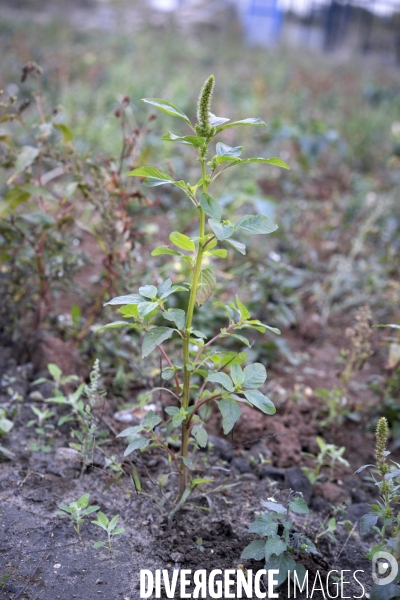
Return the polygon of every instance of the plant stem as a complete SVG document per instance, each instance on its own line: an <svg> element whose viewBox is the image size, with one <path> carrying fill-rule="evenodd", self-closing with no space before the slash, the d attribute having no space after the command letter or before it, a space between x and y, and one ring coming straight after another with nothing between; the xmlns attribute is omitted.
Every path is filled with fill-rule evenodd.
<svg viewBox="0 0 400 600"><path fill-rule="evenodd" d="M187 370L187 366L190 362L190 353L189 349L190 339L190 327L191 329L201 267L204 249L202 239L205 234L205 212L199 207L200 220L199 227L199 240L195 264L193 274L187 311L185 331L183 342L183 358L184 376L182 397L181 404L182 408L187 409L190 401L190 392L191 372ZM184 461L188 454L190 418L188 417L182 422L181 431L181 453L179 494L181 497L187 486L187 467ZM201 165L203 184L203 193L207 192L205 159L200 159Z"/></svg>

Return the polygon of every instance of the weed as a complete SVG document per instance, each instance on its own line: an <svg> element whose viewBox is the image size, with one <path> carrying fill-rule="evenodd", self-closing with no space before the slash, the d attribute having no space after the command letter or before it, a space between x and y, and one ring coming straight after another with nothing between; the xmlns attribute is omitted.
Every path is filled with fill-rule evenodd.
<svg viewBox="0 0 400 600"><path fill-rule="evenodd" d="M103 541L98 541L94 543L93 548L99 548L106 545L112 554L112 540L114 536L122 534L125 530L122 528L117 528L117 524L119 517L119 515L114 516L110 521L105 514L100 511L97 514L97 520L92 521L92 523L98 526L106 532L108 537L107 542Z"/></svg>
<svg viewBox="0 0 400 600"><path fill-rule="evenodd" d="M78 535L81 540L82 538L80 529L85 517L94 512L98 511L100 507L96 505L92 506L88 506L90 498L90 495L87 493L80 497L77 501L72 501L69 505L63 504L59 504L58 507L61 510L56 513L59 514L68 514L74 525L74 528Z"/></svg>
<svg viewBox="0 0 400 600"><path fill-rule="evenodd" d="M274 496L265 501L261 500L261 505L269 511L258 517L249 528L249 533L254 533L267 540L255 540L246 547L242 553L241 558L246 559L265 560L265 569L275 569L279 572L277 576L277 587L286 580L289 572L292 579L296 576L299 583L303 582L306 572L304 566L293 559L293 555L304 553L318 554L314 544L305 536L293 530L293 521L289 518L290 512L302 515L310 513L307 504L299 493L288 490L285 495L279 491L279 503Z"/></svg>
<svg viewBox="0 0 400 600"><path fill-rule="evenodd" d="M191 128L191 135L182 135L169 132L161 139L191 147L197 152L202 175L194 185L174 178L153 167L139 167L127 175L142 178L145 185L152 187L167 184L177 187L196 209L199 225L198 234L191 237L178 231L171 232L169 238L175 249L167 245L159 246L152 251L153 256L168 255L180 263L183 274L189 270L190 280L173 285L169 278L157 285L149 284L141 286L138 293L114 298L106 304L121 306L119 311L125 319L133 319L133 324L123 320L111 323L99 329L116 328L129 326L144 333L142 345L142 358L147 358L157 347L166 362L161 374L164 380L172 380L174 389L166 388L179 406L169 406L166 411L170 418L165 431L168 436L180 427L180 455L174 454L160 434L161 418L150 411L139 426L127 429L122 435L130 438L126 454L152 445L164 448L175 462L179 472L179 498L191 492L188 486L188 471L194 467L189 455L189 442L202 447L207 446L207 434L201 414L201 409L212 402L216 403L222 415L224 434L231 431L241 414L240 403L244 402L260 409L267 415L276 412L273 403L257 389L265 383L266 373L264 365L256 363L240 368L247 356L236 353L226 353L210 347L222 338L233 338L249 348L249 340L238 331L249 328L262 332L266 330L281 333L253 318L237 295L235 302L213 303L225 311L228 324L210 339L192 324L196 306L201 307L212 295L216 286L214 259L227 257L226 245L242 254L246 252L245 244L231 237L236 232L254 235L272 233L278 226L268 217L262 214L242 216L234 223L223 218L221 205L208 193L210 185L225 171L234 166L247 163L263 163L288 168L279 158L241 158L242 146L231 147L219 141L216 146L216 153L208 160L209 146L217 134L233 126L265 126L264 122L254 118L231 122L227 118L217 117L210 112L214 81L213 75L206 80L201 91L197 106L197 123L194 127L189 118L177 107L165 100L154 98L142 100L167 114L182 120ZM182 352L177 363L163 347L163 342L176 335ZM174 296L178 293L188 294L186 309L174 308ZM174 324L174 327L164 327L162 319ZM189 210L186 226L193 226ZM190 486L197 485L193 479ZM208 231L205 225L208 216Z"/></svg>
<svg viewBox="0 0 400 600"><path fill-rule="evenodd" d="M321 437L317 437L316 440L320 450L319 454L315 456L306 452L305 455L312 457L316 463L314 470L304 466L303 469L312 484L313 484L318 480L321 474L321 470L323 466L329 466L330 468L329 480L333 482L334 475L334 471L336 463L349 467L349 464L347 460L343 458L343 453L346 451L344 446L339 448L333 444L327 444Z"/></svg>
<svg viewBox="0 0 400 600"><path fill-rule="evenodd" d="M391 469L386 458L391 453L386 450L389 433L388 423L385 417L381 417L378 422L376 430L375 465L370 464L364 465L357 470L356 474L360 473L367 468L373 468L377 470L381 481L374 480L381 495L376 504L370 504L372 511L361 518L360 523L360 531L363 536L372 530L380 535L380 543L371 548L367 556L372 559L375 553L383 550L392 553L398 561L400 557L400 512L393 507L398 503L400 486L400 464L394 463L396 469ZM381 526L377 525L381 518Z"/></svg>

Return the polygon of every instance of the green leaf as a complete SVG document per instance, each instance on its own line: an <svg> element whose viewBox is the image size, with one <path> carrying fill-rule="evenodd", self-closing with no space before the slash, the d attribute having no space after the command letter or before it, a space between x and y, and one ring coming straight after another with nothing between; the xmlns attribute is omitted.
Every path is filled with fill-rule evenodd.
<svg viewBox="0 0 400 600"><path fill-rule="evenodd" d="M105 528L107 528L109 521L109 520L106 515L103 512L99 511L96 516L99 523Z"/></svg>
<svg viewBox="0 0 400 600"><path fill-rule="evenodd" d="M109 301L110 302L105 303L105 307L107 305L119 305L140 304L138 303L144 302L144 300L140 295L136 294L131 294L129 295L128 295L116 297Z"/></svg>
<svg viewBox="0 0 400 600"><path fill-rule="evenodd" d="M187 292L189 290L185 287L180 285L175 285L166 290L161 296L160 294L160 299L164 299L168 297L170 295L174 293L179 291L183 291Z"/></svg>
<svg viewBox="0 0 400 600"><path fill-rule="evenodd" d="M239 157L243 149L243 146L235 147L231 147L223 143L220 142L216 144L216 146L217 156L238 157Z"/></svg>
<svg viewBox="0 0 400 600"><path fill-rule="evenodd" d="M227 256L227 251L224 249L214 249L216 250L207 251L203 254L206 255L210 255L217 256L222 258L226 258Z"/></svg>
<svg viewBox="0 0 400 600"><path fill-rule="evenodd" d="M167 367L163 369L161 375L162 379L167 381L173 378L174 374L174 369L170 368L171 367Z"/></svg>
<svg viewBox="0 0 400 600"><path fill-rule="evenodd" d="M277 535L273 535L275 536L270 536L265 544L265 558L267 562L273 554L278 556L282 554L287 548L287 543Z"/></svg>
<svg viewBox="0 0 400 600"><path fill-rule="evenodd" d="M126 429L119 433L116 437L127 437L131 435L134 435L142 431L143 429L144 428L140 425L135 426L131 427L130 427Z"/></svg>
<svg viewBox="0 0 400 600"><path fill-rule="evenodd" d="M208 381L213 383L217 383L224 387L227 391L232 392L234 391L234 387L230 378L227 374L220 372L212 374L208 377Z"/></svg>
<svg viewBox="0 0 400 600"><path fill-rule="evenodd" d="M125 532L125 529L123 528L118 528L112 531L112 535L117 535L121 534Z"/></svg>
<svg viewBox="0 0 400 600"><path fill-rule="evenodd" d="M64 143L68 144L72 143L73 139L73 135L71 130L67 125L60 123L53 123L53 127L59 131L62 135Z"/></svg>
<svg viewBox="0 0 400 600"><path fill-rule="evenodd" d="M90 497L91 496L87 493L85 494L83 494L77 501L77 506L80 508L84 508L88 505Z"/></svg>
<svg viewBox="0 0 400 600"><path fill-rule="evenodd" d="M180 309L170 309L167 311L162 313L164 318L175 323L178 329L180 330L184 329L185 325L186 315L184 310Z"/></svg>
<svg viewBox="0 0 400 600"><path fill-rule="evenodd" d="M277 502L270 500L267 501L261 500L261 505L266 508L270 510L279 514L285 514L286 512L286 508L281 504Z"/></svg>
<svg viewBox="0 0 400 600"><path fill-rule="evenodd" d="M115 529L118 519L119 519L119 515L116 515L110 520L108 528L111 531Z"/></svg>
<svg viewBox="0 0 400 600"><path fill-rule="evenodd" d="M206 140L204 137L196 136L185 136L177 135L171 132L166 134L160 138L164 141L177 142L195 147L197 148L205 144Z"/></svg>
<svg viewBox="0 0 400 600"><path fill-rule="evenodd" d="M54 363L49 363L47 367L50 374L53 378L53 379L57 381L61 378L62 374L62 370Z"/></svg>
<svg viewBox="0 0 400 600"><path fill-rule="evenodd" d="M123 327L131 327L134 325L126 321L115 321L100 327L96 328L95 331L96 333L100 331L111 329L117 329Z"/></svg>
<svg viewBox="0 0 400 600"><path fill-rule="evenodd" d="M194 426L191 432L199 446L203 448L207 446L208 436L206 430L202 427L198 425Z"/></svg>
<svg viewBox="0 0 400 600"><path fill-rule="evenodd" d="M278 581L277 582L276 587L282 584L287 578L289 572L296 568L296 564L294 560L293 560L287 552L284 552L278 556L277 555L273 555L266 561L265 566L265 570L278 570L280 574L274 575L274 579Z"/></svg>
<svg viewBox="0 0 400 600"><path fill-rule="evenodd" d="M15 165L16 172L11 176L7 182L7 184L11 183L19 173L23 172L25 169L34 163L39 154L39 149L32 146L27 145L22 147L18 155Z"/></svg>
<svg viewBox="0 0 400 600"><path fill-rule="evenodd" d="M225 240L231 236L234 231L234 227L230 225L223 224L213 219L209 219L208 222L211 228L217 239L221 240Z"/></svg>
<svg viewBox="0 0 400 600"><path fill-rule="evenodd" d="M231 159L227 158L231 163L225 168L227 169L231 167L235 166L239 164L254 163L263 163L272 165L276 166L290 170L290 168L285 162L278 158L274 157L269 159L261 158L253 158L241 159L239 158L235 159Z"/></svg>
<svg viewBox="0 0 400 600"><path fill-rule="evenodd" d="M289 504L289 507L291 511L297 514L307 514L309 513L309 509L305 500L300 496L296 496Z"/></svg>
<svg viewBox="0 0 400 600"><path fill-rule="evenodd" d="M202 269L199 276L198 285L196 295L196 302L199 307L203 305L212 295L216 286L216 279L213 272L209 268L205 269Z"/></svg>
<svg viewBox="0 0 400 600"><path fill-rule="evenodd" d="M180 253L175 250L171 249L168 246L165 245L157 247L151 252L151 256L170 255L177 256L181 256L181 253Z"/></svg>
<svg viewBox="0 0 400 600"><path fill-rule="evenodd" d="M302 587L303 589L305 579L307 572L303 564L299 563L296 563L294 568L290 571L290 576L293 581L295 581L294 578L294 572L297 575L296 586L299 585L301 589Z"/></svg>
<svg viewBox="0 0 400 600"><path fill-rule="evenodd" d="M0 203L0 218L4 218L9 214L15 211L18 206L22 203L26 202L30 197L30 193L24 190L23 190L22 186L14 186L5 194L4 198Z"/></svg>
<svg viewBox="0 0 400 600"><path fill-rule="evenodd" d="M241 410L237 403L234 401L223 399L218 402L218 406L223 418L222 419L223 431L226 436L230 431L231 431L241 415Z"/></svg>
<svg viewBox="0 0 400 600"><path fill-rule="evenodd" d="M151 430L155 428L158 424L162 422L162 419L151 410L146 413L145 417L141 420L141 427L146 428L144 429Z"/></svg>
<svg viewBox="0 0 400 600"><path fill-rule="evenodd" d="M143 340L142 349L142 358L146 357L157 347L164 341L172 336L174 330L170 328L164 327L155 327L149 331L145 333Z"/></svg>
<svg viewBox="0 0 400 600"><path fill-rule="evenodd" d="M172 232L169 237L170 241L175 245L180 248L188 251L195 252L195 245L193 241L187 236L178 232Z"/></svg>
<svg viewBox="0 0 400 600"><path fill-rule="evenodd" d="M241 320L246 320L250 318L251 317L250 313L246 307L240 300L238 296L236 294L236 305L239 310L241 318Z"/></svg>
<svg viewBox="0 0 400 600"><path fill-rule="evenodd" d="M12 429L14 425L12 421L4 417L2 418L0 418L0 434L6 434Z"/></svg>
<svg viewBox="0 0 400 600"><path fill-rule="evenodd" d="M272 401L258 390L251 390L243 392L247 400L254 406L258 408L263 412L268 415L276 414L276 409Z"/></svg>
<svg viewBox="0 0 400 600"><path fill-rule="evenodd" d="M247 559L260 560L264 559L264 554L265 542L262 540L256 540L252 542L247 546L246 546L241 555L241 559Z"/></svg>
<svg viewBox="0 0 400 600"><path fill-rule="evenodd" d="M179 109L173 104L163 99L157 98L145 98L140 101L155 106L159 110L174 117L178 117L184 120L187 124L191 126L191 123L188 117Z"/></svg>
<svg viewBox="0 0 400 600"><path fill-rule="evenodd" d="M213 219L219 222L221 219L222 213L222 209L220 206L212 197L205 193L202 193L200 197L200 206L205 213Z"/></svg>
<svg viewBox="0 0 400 600"><path fill-rule="evenodd" d="M267 234L275 231L278 227L268 216L260 214L255 215L248 215L243 217L237 222L235 226L236 230L241 230L251 234Z"/></svg>
<svg viewBox="0 0 400 600"><path fill-rule="evenodd" d="M162 282L157 288L157 295L161 296L170 290L172 286L172 282L170 278L168 278Z"/></svg>
<svg viewBox="0 0 400 600"><path fill-rule="evenodd" d="M237 364L233 364L235 365L232 365L230 370L231 374L231 377L235 386L242 386L245 380L245 376L243 371L239 365Z"/></svg>
<svg viewBox="0 0 400 600"><path fill-rule="evenodd" d="M249 118L241 120L232 122L231 122L218 127L217 132L218 133L230 127L237 126L237 125L256 126L266 126L265 122L258 118Z"/></svg>
<svg viewBox="0 0 400 600"><path fill-rule="evenodd" d="M263 514L254 521L247 532L251 533L255 533L263 537L270 536L275 536L277 532L278 524L275 519L273 515L267 514Z"/></svg>
<svg viewBox="0 0 400 600"><path fill-rule="evenodd" d="M243 255L246 255L246 248L245 244L242 243L232 239L225 239L224 241L230 245L236 250Z"/></svg>
<svg viewBox="0 0 400 600"><path fill-rule="evenodd" d="M159 306L157 302L144 302L140 304L139 303L138 308L139 316L144 317L149 314L155 309Z"/></svg>
<svg viewBox="0 0 400 600"><path fill-rule="evenodd" d="M170 183L183 187L184 182L179 182L175 181L172 177L167 174L160 171L157 168L149 166L144 166L146 167L141 167L127 173L126 176L145 177L144 184L148 187L155 187L161 185Z"/></svg>
<svg viewBox="0 0 400 600"><path fill-rule="evenodd" d="M210 112L209 115L209 120L210 126L214 127L218 127L231 120L228 118L218 117L214 115L214 114Z"/></svg>
<svg viewBox="0 0 400 600"><path fill-rule="evenodd" d="M244 372L245 380L244 387L253 389L254 388L258 388L267 380L267 375L265 367L260 363L255 363L245 367Z"/></svg>
<svg viewBox="0 0 400 600"><path fill-rule="evenodd" d="M93 544L93 548L97 549L98 548L105 546L107 544L103 541L98 541Z"/></svg>
<svg viewBox="0 0 400 600"><path fill-rule="evenodd" d="M365 514L361 517L359 526L361 535L365 535L371 531L376 524L378 520L378 515L373 513L367 513L369 514Z"/></svg>
<svg viewBox="0 0 400 600"><path fill-rule="evenodd" d="M147 285L140 287L139 290L140 295L151 299L157 297L157 288L153 285Z"/></svg>
<svg viewBox="0 0 400 600"><path fill-rule="evenodd" d="M149 439L141 437L138 437L129 444L124 453L124 457L136 450L140 450L145 448L149 445L150 441Z"/></svg>

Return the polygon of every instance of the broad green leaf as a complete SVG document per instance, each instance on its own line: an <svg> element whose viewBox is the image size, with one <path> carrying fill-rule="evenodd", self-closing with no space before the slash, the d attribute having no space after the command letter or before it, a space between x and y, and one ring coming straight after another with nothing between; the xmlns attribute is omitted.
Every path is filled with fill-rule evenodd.
<svg viewBox="0 0 400 600"><path fill-rule="evenodd" d="M151 256L167 255L180 256L181 256L181 253L180 253L175 250L171 249L168 246L165 245L157 247L151 252Z"/></svg>
<svg viewBox="0 0 400 600"><path fill-rule="evenodd" d="M185 325L186 315L184 310L180 309L171 309L162 313L164 318L175 323L178 329L180 330L184 329Z"/></svg>
<svg viewBox="0 0 400 600"><path fill-rule="evenodd" d="M140 305L136 305L130 304L132 305L125 305L121 307L118 311L119 312L126 318L134 318L135 320L139 319L139 315L138 306Z"/></svg>
<svg viewBox="0 0 400 600"><path fill-rule="evenodd" d="M183 187L184 182L180 182L176 181L171 177L155 168L156 167L144 166L146 167L141 167L127 173L126 176L130 176L145 177L143 184L149 187L155 187L161 185L170 183Z"/></svg>
<svg viewBox="0 0 400 600"><path fill-rule="evenodd" d="M169 278L165 280L157 287L157 295L161 296L160 297L169 290L170 290L172 286L172 282L170 278Z"/></svg>
<svg viewBox="0 0 400 600"><path fill-rule="evenodd" d="M270 510L279 514L285 514L286 512L286 508L281 504L272 500L268 500L268 501L261 500L261 505L266 508Z"/></svg>
<svg viewBox="0 0 400 600"><path fill-rule="evenodd" d="M276 588L277 587L282 584L287 578L289 572L296 568L296 564L294 560L293 560L287 552L284 552L278 556L277 555L273 555L266 561L265 566L265 570L278 570L279 574L274 576L274 580L277 580Z"/></svg>
<svg viewBox="0 0 400 600"><path fill-rule="evenodd" d="M276 410L275 406L269 398L263 394L258 390L251 390L243 392L247 400L254 406L258 408L263 412L268 415L275 414Z"/></svg>
<svg viewBox="0 0 400 600"><path fill-rule="evenodd" d="M164 368L161 374L162 379L167 381L171 379L174 375L174 369L170 368L171 367L168 367Z"/></svg>
<svg viewBox="0 0 400 600"><path fill-rule="evenodd" d="M141 426L146 429L151 430L160 423L162 422L162 419L151 410L150 410L141 421Z"/></svg>
<svg viewBox="0 0 400 600"><path fill-rule="evenodd" d="M231 122L218 127L217 132L217 133L231 127L239 125L254 126L266 126L265 122L258 118L248 118L242 120Z"/></svg>
<svg viewBox="0 0 400 600"><path fill-rule="evenodd" d="M246 255L246 248L245 244L242 243L232 239L225 239L224 241L230 245L236 250L243 255Z"/></svg>
<svg viewBox="0 0 400 600"><path fill-rule="evenodd" d="M149 445L150 441L150 440L146 438L139 437L132 441L126 449L123 456L127 456L131 453L136 450L140 450L145 448Z"/></svg>
<svg viewBox="0 0 400 600"><path fill-rule="evenodd" d="M287 544L279 536L275 535L269 537L265 544L265 558L267 562L273 554L278 556L282 554L287 548Z"/></svg>
<svg viewBox="0 0 400 600"><path fill-rule="evenodd" d="M6 434L12 429L14 425L13 422L5 417L1 418L0 419L0 434Z"/></svg>
<svg viewBox="0 0 400 600"><path fill-rule="evenodd" d="M133 435L135 435L143 430L143 428L141 425L137 425L137 426L130 427L126 429L119 433L116 437L127 437Z"/></svg>
<svg viewBox="0 0 400 600"><path fill-rule="evenodd" d="M236 334L229 333L228 336L237 339L248 347L250 348L251 347L249 342L247 338L241 335L234 333Z"/></svg>
<svg viewBox="0 0 400 600"><path fill-rule="evenodd" d="M275 536L277 532L278 524L272 515L268 514L263 514L254 521L247 532L251 533L255 533L263 537Z"/></svg>
<svg viewBox="0 0 400 600"><path fill-rule="evenodd" d="M187 292L189 290L185 287L180 285L174 285L171 287L162 294L160 295L160 299L164 299L168 297L170 295L174 293L179 291L183 291Z"/></svg>
<svg viewBox="0 0 400 600"><path fill-rule="evenodd" d="M172 336L174 330L170 328L164 327L155 327L149 331L145 333L143 340L142 349L142 358L146 357L157 347L164 341Z"/></svg>
<svg viewBox="0 0 400 600"><path fill-rule="evenodd" d="M4 218L9 214L15 211L18 206L22 203L28 201L30 197L30 193L24 190L22 186L14 186L5 194L4 198L0 202L0 218Z"/></svg>
<svg viewBox="0 0 400 600"><path fill-rule="evenodd" d="M206 430L202 427L197 425L195 426L194 426L191 432L199 446L203 448L207 446L208 436Z"/></svg>
<svg viewBox="0 0 400 600"><path fill-rule="evenodd" d="M98 548L105 546L107 544L103 541L98 541L93 544L93 548L97 549Z"/></svg>
<svg viewBox="0 0 400 600"><path fill-rule="evenodd" d="M182 249L193 252L195 251L195 245L193 241L187 236L178 232L172 232L169 237L170 240L173 244Z"/></svg>
<svg viewBox="0 0 400 600"><path fill-rule="evenodd" d="M240 300L238 296L236 294L236 305L239 310L240 314L242 320L246 320L250 318L250 313L246 307Z"/></svg>
<svg viewBox="0 0 400 600"><path fill-rule="evenodd" d="M222 210L220 206L212 197L205 193L202 193L200 197L200 206L207 215L218 222L221 220Z"/></svg>
<svg viewBox="0 0 400 600"><path fill-rule="evenodd" d="M299 563L296 563L294 568L290 571L290 576L292 580L296 585L296 586L300 586L300 589L304 589L305 581L305 577L307 576L307 572L306 569L303 564ZM295 580L295 576L296 574L296 578Z"/></svg>
<svg viewBox="0 0 400 600"><path fill-rule="evenodd" d="M145 301L139 294L131 294L129 295L121 296L113 298L113 299L106 303L105 302L105 306L108 305L121 305L138 304Z"/></svg>
<svg viewBox="0 0 400 600"><path fill-rule="evenodd" d="M61 378L62 374L62 370L59 368L57 364L53 363L49 363L47 367L50 374L53 378L53 379L57 381Z"/></svg>
<svg viewBox="0 0 400 600"><path fill-rule="evenodd" d="M113 536L121 534L125 532L125 529L123 528L117 528L113 530L112 533Z"/></svg>
<svg viewBox="0 0 400 600"><path fill-rule="evenodd" d="M59 131L62 135L64 143L68 144L72 143L73 139L73 135L71 130L67 125L60 123L53 123L53 127Z"/></svg>
<svg viewBox="0 0 400 600"><path fill-rule="evenodd" d="M224 387L227 391L232 392L234 391L234 387L230 378L227 374L219 372L217 373L212 374L208 377L208 381L213 383L217 383Z"/></svg>
<svg viewBox="0 0 400 600"><path fill-rule="evenodd" d="M80 508L84 508L88 505L90 497L88 493L87 493L83 495L77 500L77 506Z"/></svg>
<svg viewBox="0 0 400 600"><path fill-rule="evenodd" d="M149 314L155 309L159 306L157 302L144 302L140 304L139 303L138 308L139 316L144 317Z"/></svg>
<svg viewBox="0 0 400 600"><path fill-rule="evenodd" d="M211 228L217 239L221 240L225 240L231 236L234 231L234 227L230 225L226 225L219 222L213 219L209 219L208 222Z"/></svg>
<svg viewBox="0 0 400 600"><path fill-rule="evenodd" d="M152 299L156 297L157 297L157 288L153 285L146 285L139 288L139 292L141 296Z"/></svg>
<svg viewBox="0 0 400 600"><path fill-rule="evenodd" d="M245 367L244 372L245 380L244 387L253 389L254 388L258 388L267 380L267 375L265 367L260 363L255 363Z"/></svg>
<svg viewBox="0 0 400 600"><path fill-rule="evenodd" d="M300 496L296 496L289 504L289 507L291 511L297 514L307 514L309 513L309 509L305 500Z"/></svg>
<svg viewBox="0 0 400 600"><path fill-rule="evenodd" d="M13 175L6 181L7 185L11 184L18 174L22 172L28 167L33 164L39 154L39 149L32 146L27 145L22 147L18 155L15 165L15 171Z"/></svg>
<svg viewBox="0 0 400 600"><path fill-rule="evenodd" d="M109 521L109 520L105 514L103 512L99 511L96 516L100 524L105 528L107 528Z"/></svg>
<svg viewBox="0 0 400 600"><path fill-rule="evenodd" d="M162 141L178 142L183 144L190 145L197 148L203 145L206 141L204 137L196 136L185 136L177 135L171 132L170 132L161 137Z"/></svg>
<svg viewBox="0 0 400 600"><path fill-rule="evenodd" d="M159 110L174 117L178 117L184 120L187 124L191 126L191 123L188 117L178 108L173 104L163 99L157 98L145 98L140 101L155 106Z"/></svg>
<svg viewBox="0 0 400 600"><path fill-rule="evenodd" d="M278 227L268 216L260 214L255 215L248 215L243 217L237 222L235 226L236 230L241 230L251 234L267 234L275 231Z"/></svg>
<svg viewBox="0 0 400 600"><path fill-rule="evenodd" d="M208 269L202 269L199 276L198 285L196 296L196 302L199 307L203 305L212 295L216 286L216 280L214 274L211 270L207 268Z"/></svg>
<svg viewBox="0 0 400 600"><path fill-rule="evenodd" d="M227 256L227 251L224 249L218 249L207 252L205 252L204 255L208 255L217 256L221 258L226 258Z"/></svg>
<svg viewBox="0 0 400 600"><path fill-rule="evenodd" d="M134 326L133 324L126 321L115 321L100 327L96 328L95 330L96 334L97 332L106 330L111 329L117 329L123 327L130 327Z"/></svg>
<svg viewBox="0 0 400 600"><path fill-rule="evenodd" d="M254 329L255 329L263 333L266 329L280 336L281 332L278 328L272 327L263 323L262 323L258 320L247 320L247 325Z"/></svg>
<svg viewBox="0 0 400 600"><path fill-rule="evenodd" d="M365 514L361 517L359 526L361 535L365 535L371 531L376 524L379 518L377 514L371 513L367 513L369 514Z"/></svg>
<svg viewBox="0 0 400 600"><path fill-rule="evenodd" d="M233 159L229 159L230 164L225 168L227 169L231 167L235 166L239 164L256 163L263 163L272 165L276 166L290 170L290 168L285 162L280 159L276 157L271 158L267 159L259 157L261 158Z"/></svg>
<svg viewBox="0 0 400 600"><path fill-rule="evenodd" d="M223 143L220 142L216 144L216 148L217 154L218 156L222 156L235 157L235 158L239 157L243 149L243 146L235 147L231 147Z"/></svg>
<svg viewBox="0 0 400 600"><path fill-rule="evenodd" d="M240 408L236 402L224 399L223 399L218 402L218 406L223 418L222 419L223 432L226 435L231 431L241 415L241 411Z"/></svg>
<svg viewBox="0 0 400 600"><path fill-rule="evenodd" d="M210 112L209 114L209 118L210 126L218 127L229 121L231 120L228 118L218 117L214 115L214 114Z"/></svg>
<svg viewBox="0 0 400 600"><path fill-rule="evenodd" d="M241 558L245 559L262 560L264 559L265 551L264 553L265 543L263 540L256 540L252 542L247 546L246 546L241 555Z"/></svg>
<svg viewBox="0 0 400 600"><path fill-rule="evenodd" d="M239 365L237 364L233 364L235 365L232 365L230 370L231 374L231 377L235 386L240 386L244 383L245 379L245 375L243 371Z"/></svg>
<svg viewBox="0 0 400 600"><path fill-rule="evenodd" d="M174 428L179 427L186 418L186 415L180 412L179 412L175 414L172 419L172 424Z"/></svg>

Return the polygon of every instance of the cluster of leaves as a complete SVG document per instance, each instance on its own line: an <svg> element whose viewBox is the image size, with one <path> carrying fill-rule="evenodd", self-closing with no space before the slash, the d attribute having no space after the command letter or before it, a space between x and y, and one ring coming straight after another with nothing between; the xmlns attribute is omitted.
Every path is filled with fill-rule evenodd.
<svg viewBox="0 0 400 600"><path fill-rule="evenodd" d="M273 496L266 501L262 500L261 505L269 511L258 516L249 529L249 533L253 533L267 539L256 540L252 542L242 551L241 559L265 560L265 569L275 569L279 571L277 578L277 587L287 579L289 571L292 579L296 578L302 587L306 571L301 562L296 562L294 558L303 553L319 554L311 539L293 530L293 522L290 518L290 512L301 515L309 514L309 510L307 504L299 493L290 490L284 497L281 493L280 503Z"/></svg>
<svg viewBox="0 0 400 600"><path fill-rule="evenodd" d="M28 63L23 69L23 81L27 86L33 79L35 87L22 101L13 96L0 103L0 167L4 168L5 178L0 190L0 254L2 265L0 284L5 301L2 305L1 316L9 335L28 326L38 328L57 316L57 299L61 292L73 289L77 294L75 276L91 259L84 249L83 240L89 236L93 239L97 254L101 254L103 272L98 275L101 288L92 299L82 291L80 302L85 307L86 323L82 319L82 313L77 303L72 311L72 320L76 328L75 334L81 338L86 334L99 311L104 297L124 288L125 280L122 276L127 267L133 269L132 252L136 230L135 213L138 205L150 205L150 201L131 185L123 183L121 173L125 165L134 166L140 146L148 130L148 123L141 130L128 120L129 97L125 96L116 112L121 124L122 148L118 158L101 155L93 157L90 152L80 152L75 148L73 131L66 123L62 107L50 108L41 90L42 69L34 63Z"/></svg>
<svg viewBox="0 0 400 600"><path fill-rule="evenodd" d="M336 463L340 464L346 467L350 467L347 460L342 457L345 451L345 447L343 446L339 448L335 445L326 443L319 435L316 440L320 450L319 454L316 456L308 453L304 453L308 456L312 457L315 461L315 466L313 470L307 467L303 467L303 469L312 484L313 484L318 480L321 474L321 470L323 466L328 466L330 469L329 478L331 482L333 480L335 467Z"/></svg>
<svg viewBox="0 0 400 600"><path fill-rule="evenodd" d="M230 167L253 162L289 168L280 158L240 158L243 146L231 147L219 142L211 159L207 160L209 146L216 135L231 127L240 126L261 126L266 125L259 119L252 118L231 122L227 118L217 117L209 111L215 79L211 76L205 83L199 97L197 114L198 122L195 126L184 113L170 102L156 98L142 100L165 113L182 120L192 129L193 135L180 135L170 132L161 139L192 147L197 153L201 168L201 178L193 185L181 180L177 180L153 167L140 167L127 174L142 179L145 186L152 187L168 184L178 187L197 209L199 218L199 231L197 236L190 237L178 231L172 232L169 237L174 249L167 245L159 246L153 250L153 256L168 255L190 268L190 280L173 285L169 278L158 285L144 285L139 288L139 293L115 298L106 304L120 305L119 311L126 320L113 322L99 329L117 328L129 326L143 332L142 357L146 359L157 347L166 362L162 375L165 380L173 380L174 390L168 389L179 405L166 409L171 418L167 424L167 435L180 426L181 453L173 459L180 460L180 498L187 488L188 450L190 436L200 446L206 446L207 436L199 410L214 400L222 414L224 433L231 431L241 414L240 401L260 409L267 414L273 414L275 409L271 401L258 389L264 384L266 377L265 367L258 362L241 369L244 359L240 355L226 359L226 353L211 347L218 339L232 337L249 347L251 342L238 330L253 329L261 332L278 330L251 318L250 312L236 295L236 302L214 303L227 312L228 324L208 341L204 333L193 326L194 306L201 307L212 295L217 284L212 260L227 258L225 245L245 255L246 248L242 242L231 237L236 231L252 235L267 234L276 230L277 226L268 216L260 214L243 216L234 223L222 217L222 207L208 192L209 185ZM152 415L139 426L127 430L122 434L128 437L128 452L149 446L150 441L168 448L155 429L160 423L160 417ZM174 336L180 342L182 353L178 364L166 352L162 344ZM174 296L178 293L189 294L185 310L174 308ZM175 327L160 325L161 318L173 323ZM151 434L151 438L143 437L143 431ZM203 258L207 258L207 266L203 266ZM207 216L210 232L206 231ZM230 374L225 372L229 364Z"/></svg>

